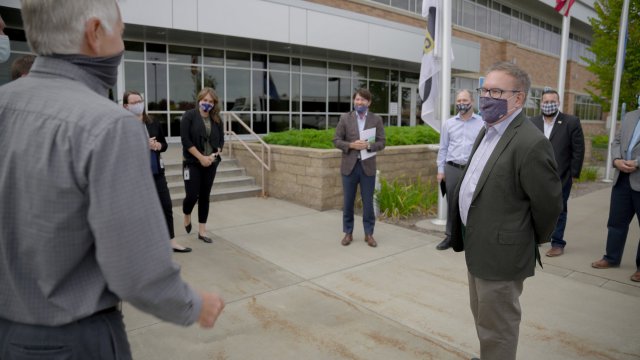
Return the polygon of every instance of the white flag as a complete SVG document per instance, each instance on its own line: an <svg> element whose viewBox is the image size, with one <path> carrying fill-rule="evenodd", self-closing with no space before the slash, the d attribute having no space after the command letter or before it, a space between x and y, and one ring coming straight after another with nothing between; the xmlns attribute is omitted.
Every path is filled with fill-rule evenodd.
<svg viewBox="0 0 640 360"><path fill-rule="evenodd" d="M439 16L439 0L423 0L422 15L427 17L427 24L423 48L423 52L419 84L419 94L422 102L421 113L422 120L438 132L440 132L440 122L435 113L437 96L439 86L438 75L440 71L440 61L436 56L435 52L436 46L436 39L437 19Z"/></svg>

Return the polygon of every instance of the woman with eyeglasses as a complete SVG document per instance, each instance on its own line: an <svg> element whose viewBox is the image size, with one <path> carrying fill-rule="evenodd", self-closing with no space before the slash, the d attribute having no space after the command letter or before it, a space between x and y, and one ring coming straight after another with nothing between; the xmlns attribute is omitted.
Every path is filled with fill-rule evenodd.
<svg viewBox="0 0 640 360"><path fill-rule="evenodd" d="M218 165L221 161L220 155L224 144L224 134L222 122L220 115L219 99L214 89L205 86L197 95L196 108L186 111L182 116L180 129L183 148L183 155L184 179L186 194L183 205L185 231L189 234L192 228L191 219L191 213L196 203L198 204L198 239L210 244L213 240L206 235L206 223L208 218L210 194Z"/></svg>
<svg viewBox="0 0 640 360"><path fill-rule="evenodd" d="M171 241L171 245L174 252L184 253L191 252L191 248L186 247L179 245L175 239L172 210L172 204L169 191L164 173L164 167L160 153L166 151L168 146L159 123L148 116L145 111L144 101L140 93L131 90L125 92L123 96L123 106L137 117L141 121L145 124L149 136L148 145L150 151L151 167L155 184L164 213Z"/></svg>

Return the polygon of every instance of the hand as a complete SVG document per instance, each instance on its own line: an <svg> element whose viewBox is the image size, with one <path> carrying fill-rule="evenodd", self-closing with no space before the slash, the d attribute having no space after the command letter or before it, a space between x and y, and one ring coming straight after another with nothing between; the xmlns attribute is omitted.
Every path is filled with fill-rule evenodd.
<svg viewBox="0 0 640 360"><path fill-rule="evenodd" d="M350 148L357 150L362 150L367 149L368 143L366 140L357 140L351 143L350 144Z"/></svg>
<svg viewBox="0 0 640 360"><path fill-rule="evenodd" d="M437 173L437 181L439 182L443 182L441 181L445 180L445 174L443 173Z"/></svg>
<svg viewBox="0 0 640 360"><path fill-rule="evenodd" d="M213 161L210 156L201 156L199 160L200 164L204 167L209 167L212 163Z"/></svg>
<svg viewBox="0 0 640 360"><path fill-rule="evenodd" d="M203 328L212 328L225 306L223 299L214 293L200 292L200 295L202 299L202 305L198 320L199 325Z"/></svg>
<svg viewBox="0 0 640 360"><path fill-rule="evenodd" d="M634 172L637 168L637 162L634 160L630 160L616 159L614 162L614 166L621 171L626 173L630 173Z"/></svg>

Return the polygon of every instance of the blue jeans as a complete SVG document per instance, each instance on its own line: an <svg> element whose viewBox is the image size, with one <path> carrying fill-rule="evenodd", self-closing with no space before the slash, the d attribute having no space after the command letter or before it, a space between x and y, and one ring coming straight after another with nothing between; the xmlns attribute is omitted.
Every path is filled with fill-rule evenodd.
<svg viewBox="0 0 640 360"><path fill-rule="evenodd" d="M360 184L360 192L363 204L363 221L364 231L366 235L372 235L374 230L375 222L375 217L373 204L373 200L375 184L375 175L369 177L365 174L360 161L357 161L351 173L348 176L342 175L343 190L344 194L343 199L343 233L352 234L354 226L354 205L358 184Z"/></svg>
<svg viewBox="0 0 640 360"><path fill-rule="evenodd" d="M563 209L559 217L557 222L556 227L551 237L551 243L552 247L558 247L563 248L566 246L566 242L564 239L564 234L566 226L567 218L567 205L571 190L572 186L572 178L568 178L570 179L564 184L562 189L563 199Z"/></svg>
<svg viewBox="0 0 640 360"><path fill-rule="evenodd" d="M633 190L630 185L629 174L620 172L617 181L612 190L608 223L608 232L606 250L606 254L603 258L611 265L619 265L621 261L627 237L629 226L635 214L640 220L640 192ZM636 267L640 269L640 244L636 256Z"/></svg>

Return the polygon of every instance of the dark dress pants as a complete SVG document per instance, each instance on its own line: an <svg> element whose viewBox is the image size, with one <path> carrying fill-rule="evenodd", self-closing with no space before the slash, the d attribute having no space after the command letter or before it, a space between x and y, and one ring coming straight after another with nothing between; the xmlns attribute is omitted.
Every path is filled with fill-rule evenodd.
<svg viewBox="0 0 640 360"><path fill-rule="evenodd" d="M572 178L568 178L570 179L564 184L562 188L563 200L563 209L559 216L555 229L551 237L551 243L552 247L558 247L563 248L566 246L566 242L564 239L564 234L566 226L567 219L568 201L570 194L572 186Z"/></svg>
<svg viewBox="0 0 640 360"><path fill-rule="evenodd" d="M448 164L446 164L444 169L445 179L447 205L447 221L446 225L445 234L448 238L451 234L452 222L453 217L455 216L454 207L458 205L454 199L454 193L459 181L460 181L463 173L463 169L458 168Z"/></svg>
<svg viewBox="0 0 640 360"><path fill-rule="evenodd" d="M375 184L375 175L371 176L367 176L364 172L360 161L358 159L350 175L342 175L343 190L344 194L343 199L343 233L352 234L354 226L354 205L358 184L360 184L360 192L363 204L363 223L365 235L372 235L374 231L375 219L373 200Z"/></svg>
<svg viewBox="0 0 640 360"><path fill-rule="evenodd" d="M66 325L53 327L22 324L0 319L0 360L83 360L87 359L98 360L128 360L132 358L121 312L116 310L108 313L98 314L86 318Z"/></svg>
<svg viewBox="0 0 640 360"><path fill-rule="evenodd" d="M166 179L163 173L154 175L155 186L158 193L160 202L163 210L171 240L175 237L173 220L172 209L172 203Z"/></svg>
<svg viewBox="0 0 640 360"><path fill-rule="evenodd" d="M189 180L184 180L186 195L183 204L183 213L187 215L191 213L196 203L198 204L198 222L203 224L207 222L209 207L211 189L215 178L217 167L220 162L214 162L210 167L204 167L199 164L188 164L184 166L189 168Z"/></svg>
<svg viewBox="0 0 640 360"><path fill-rule="evenodd" d="M635 214L640 220L640 192L633 190L630 185L629 174L620 172L616 183L612 189L608 225L608 231L605 260L612 265L619 265L621 261L627 237L629 226ZM636 255L636 267L640 269L640 243Z"/></svg>

